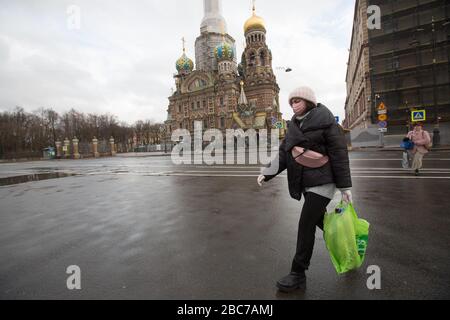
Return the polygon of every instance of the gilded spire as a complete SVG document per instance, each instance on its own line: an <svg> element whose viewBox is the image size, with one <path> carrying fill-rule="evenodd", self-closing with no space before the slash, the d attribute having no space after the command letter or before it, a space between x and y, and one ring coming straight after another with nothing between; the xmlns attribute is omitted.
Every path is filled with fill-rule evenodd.
<svg viewBox="0 0 450 320"><path fill-rule="evenodd" d="M244 82L242 81L240 82L241 88L241 92L240 97L238 102L242 107L242 105L246 106L248 105L248 101L246 95L245 96L244 86Z"/></svg>
<svg viewBox="0 0 450 320"><path fill-rule="evenodd" d="M265 24L264 20L260 17L256 15L256 0L253 0L252 12L252 16L247 20L244 26L244 31L246 32L251 30L252 29L260 29L265 31Z"/></svg>

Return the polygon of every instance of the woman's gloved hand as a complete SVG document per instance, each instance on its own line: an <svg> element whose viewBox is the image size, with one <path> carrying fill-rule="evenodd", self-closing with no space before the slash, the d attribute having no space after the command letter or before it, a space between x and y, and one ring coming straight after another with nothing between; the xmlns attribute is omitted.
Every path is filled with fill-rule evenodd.
<svg viewBox="0 0 450 320"><path fill-rule="evenodd" d="M265 177L264 175L260 175L257 180L258 185L261 187L262 187L262 186L265 181Z"/></svg>
<svg viewBox="0 0 450 320"><path fill-rule="evenodd" d="M349 204L353 202L352 195L352 194L351 190L341 190L342 197L342 201L347 203Z"/></svg>

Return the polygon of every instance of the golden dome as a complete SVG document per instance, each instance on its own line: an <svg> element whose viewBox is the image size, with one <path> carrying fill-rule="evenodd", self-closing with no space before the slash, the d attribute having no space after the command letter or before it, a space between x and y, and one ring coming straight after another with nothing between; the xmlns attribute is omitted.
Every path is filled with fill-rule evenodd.
<svg viewBox="0 0 450 320"><path fill-rule="evenodd" d="M247 32L253 29L261 29L266 30L265 27L265 23L264 19L256 15L254 9L252 17L249 18L245 23L244 28L244 32Z"/></svg>

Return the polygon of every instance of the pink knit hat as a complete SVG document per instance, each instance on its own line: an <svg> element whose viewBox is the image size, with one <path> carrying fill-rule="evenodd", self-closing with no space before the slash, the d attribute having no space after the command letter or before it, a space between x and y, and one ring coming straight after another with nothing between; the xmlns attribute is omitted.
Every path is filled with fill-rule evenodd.
<svg viewBox="0 0 450 320"><path fill-rule="evenodd" d="M295 88L297 89L293 90L289 96L289 103L291 106L291 102L293 98L299 98L312 102L316 107L317 105L317 101L316 96L314 92L311 88L304 86L303 87Z"/></svg>

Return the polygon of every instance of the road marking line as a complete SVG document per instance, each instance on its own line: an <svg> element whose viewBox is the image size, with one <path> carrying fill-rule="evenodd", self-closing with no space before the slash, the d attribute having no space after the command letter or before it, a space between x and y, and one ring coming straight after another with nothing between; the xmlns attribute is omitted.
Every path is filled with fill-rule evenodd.
<svg viewBox="0 0 450 320"><path fill-rule="evenodd" d="M450 177L437 177L419 176L352 176L352 178L361 178L380 179L446 179L450 180Z"/></svg>
<svg viewBox="0 0 450 320"><path fill-rule="evenodd" d="M190 173L199 174L226 174L233 173L250 174L254 174L259 175L261 171L257 171L227 170L218 170L214 171L210 170L184 170L182 171L110 171L96 172L84 173L92 175L99 174L137 174L135 175L144 174L163 174L167 173L180 174L192 174ZM376 174L394 174L403 173L408 174L412 172L411 170L401 170L383 171L361 170L357 170L351 169L352 175L357 174L367 173ZM423 171L423 173L430 174L450 174L450 172L427 170L429 171Z"/></svg>
<svg viewBox="0 0 450 320"><path fill-rule="evenodd" d="M350 159L350 162L355 161L397 161L401 162L403 160L399 158L400 159ZM423 159L423 161L450 161L450 158L435 159L431 159L429 158L427 159Z"/></svg>
<svg viewBox="0 0 450 320"><path fill-rule="evenodd" d="M112 175L110 174L119 175L128 175L151 176L162 176L160 177L169 176L174 176L197 177L207 177L211 178L216 177L233 177L256 178L259 174L225 174L221 173L213 174L191 173L173 172L163 172L141 173L131 173L133 172L125 173L118 173L104 172L102 173L98 173L84 174L93 176L96 175ZM445 177L413 176L381 176L359 175L352 175L352 178L373 179L428 179L450 180L450 175L449 177ZM287 178L287 175L283 174L277 176L277 178Z"/></svg>
<svg viewBox="0 0 450 320"><path fill-rule="evenodd" d="M384 171L387 170L385 171L393 170L391 171L399 170L403 170L408 171L412 169L393 168L375 168L357 167L350 168L353 170L372 170L376 171L377 170ZM421 171L449 171L450 173L450 168L423 168L425 169L421 169Z"/></svg>
<svg viewBox="0 0 450 320"><path fill-rule="evenodd" d="M199 177L249 177L254 178L259 175L251 175L245 174L241 175L235 174L203 174L197 173L199 174L191 173L154 173L148 175L155 176L176 176ZM417 176L419 177L413 176L365 176L353 175L352 178L375 179L431 179L450 180L450 176L448 177L437 177ZM286 178L286 175L279 175L278 178Z"/></svg>

